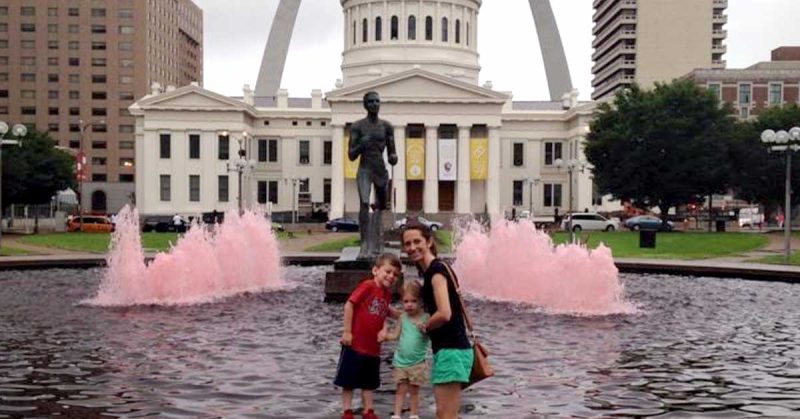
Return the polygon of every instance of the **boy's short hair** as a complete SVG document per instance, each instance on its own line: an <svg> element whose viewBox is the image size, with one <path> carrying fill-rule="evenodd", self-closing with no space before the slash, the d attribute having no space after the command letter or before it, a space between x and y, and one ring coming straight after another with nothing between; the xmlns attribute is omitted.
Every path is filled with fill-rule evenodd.
<svg viewBox="0 0 800 419"><path fill-rule="evenodd" d="M386 253L379 255L376 259L374 266L379 268L386 264L389 264L396 268L398 271L402 271L402 265L399 257L394 254L390 253Z"/></svg>

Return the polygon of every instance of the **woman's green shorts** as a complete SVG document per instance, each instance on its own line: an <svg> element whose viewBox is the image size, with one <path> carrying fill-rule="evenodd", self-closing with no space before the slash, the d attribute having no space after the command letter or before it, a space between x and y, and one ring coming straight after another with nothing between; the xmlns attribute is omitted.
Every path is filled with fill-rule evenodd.
<svg viewBox="0 0 800 419"><path fill-rule="evenodd" d="M467 383L469 380L474 360L474 354L473 349L441 349L433 356L433 366L431 372L431 381L433 385L439 384L456 383Z"/></svg>

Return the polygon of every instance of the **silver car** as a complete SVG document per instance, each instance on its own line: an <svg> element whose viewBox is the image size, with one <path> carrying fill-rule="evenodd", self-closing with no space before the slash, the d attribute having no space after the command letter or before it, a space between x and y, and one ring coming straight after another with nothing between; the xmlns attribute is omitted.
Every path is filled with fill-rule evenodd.
<svg viewBox="0 0 800 419"><path fill-rule="evenodd" d="M614 231L619 229L619 222L615 220L610 220L596 213L575 213L571 215L572 217L572 223L571 227L573 231L591 230L600 231ZM562 229L567 230L569 226L569 215L564 218L562 222Z"/></svg>
<svg viewBox="0 0 800 419"><path fill-rule="evenodd" d="M442 229L444 226L444 224L439 222L433 221L428 220L422 217L416 217L418 222L424 225L432 231L436 231ZM397 220L393 225L397 228L404 228L407 223L407 217L402 218Z"/></svg>

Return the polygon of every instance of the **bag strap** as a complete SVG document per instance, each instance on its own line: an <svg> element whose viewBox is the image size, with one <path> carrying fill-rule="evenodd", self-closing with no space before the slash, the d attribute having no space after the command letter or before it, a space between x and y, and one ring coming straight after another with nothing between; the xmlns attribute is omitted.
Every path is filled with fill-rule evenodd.
<svg viewBox="0 0 800 419"><path fill-rule="evenodd" d="M450 264L442 260L441 262L446 268L454 284L455 290L457 295L458 295L461 307L461 311L465 322L466 327L474 342L475 337L473 325L468 314L467 313L463 298L461 293L458 279L451 267Z"/></svg>

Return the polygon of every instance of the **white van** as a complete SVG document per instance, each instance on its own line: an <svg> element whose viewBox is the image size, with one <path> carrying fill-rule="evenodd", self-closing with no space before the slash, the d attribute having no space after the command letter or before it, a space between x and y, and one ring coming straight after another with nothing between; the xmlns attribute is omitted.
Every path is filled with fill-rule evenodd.
<svg viewBox="0 0 800 419"><path fill-rule="evenodd" d="M759 211L761 210L757 207L748 207L746 208L742 208L739 210L738 223L740 228L753 228L757 226L763 225L764 221L764 214Z"/></svg>

